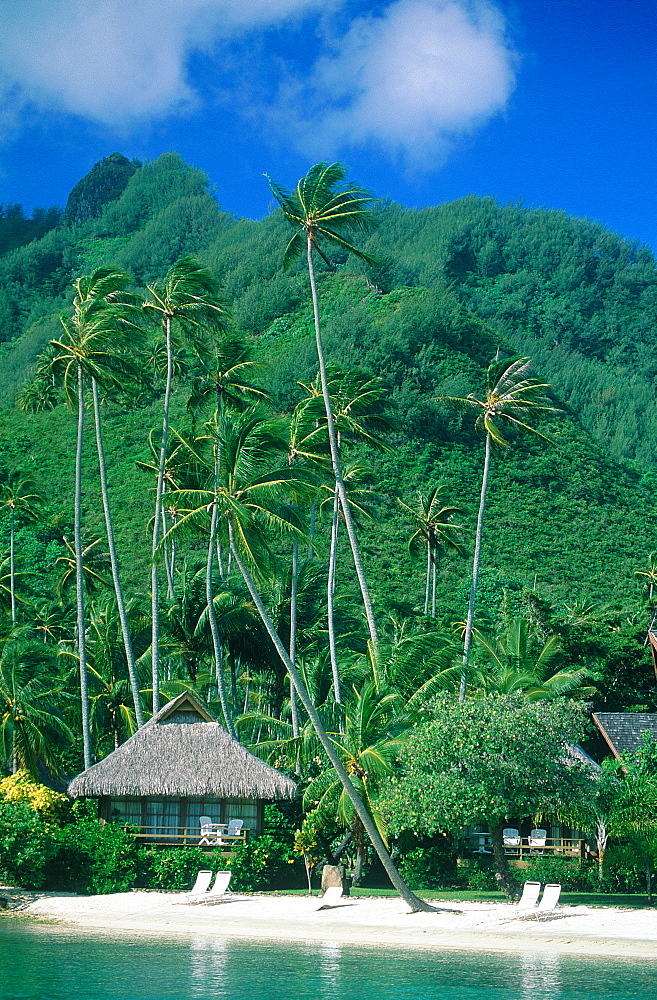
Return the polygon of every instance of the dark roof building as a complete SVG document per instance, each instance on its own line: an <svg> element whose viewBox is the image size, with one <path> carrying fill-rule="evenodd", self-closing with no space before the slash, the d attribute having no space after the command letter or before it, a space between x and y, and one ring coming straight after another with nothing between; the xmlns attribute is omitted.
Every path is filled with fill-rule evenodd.
<svg viewBox="0 0 657 1000"><path fill-rule="evenodd" d="M599 712L592 715L594 722L612 753L618 759L625 755L635 753L642 744L644 734L648 733L657 741L657 714L620 712Z"/></svg>

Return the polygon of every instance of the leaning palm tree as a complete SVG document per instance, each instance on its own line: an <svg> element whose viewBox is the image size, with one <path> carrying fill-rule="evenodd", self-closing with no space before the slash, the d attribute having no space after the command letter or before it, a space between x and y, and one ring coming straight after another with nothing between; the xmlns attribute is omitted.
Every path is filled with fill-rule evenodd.
<svg viewBox="0 0 657 1000"><path fill-rule="evenodd" d="M43 502L43 498L36 490L35 483L30 479L23 479L19 471L11 472L5 483L0 484L0 506L8 510L10 515L10 593L12 625L16 625L15 555L15 541L16 519L29 520L36 520L39 515L38 506Z"/></svg>
<svg viewBox="0 0 657 1000"><path fill-rule="evenodd" d="M550 444L550 439L528 424L526 420L558 411L546 394L550 385L528 376L532 360L524 357L493 361L488 368L485 393L482 399L471 393L467 398L449 397L439 397L438 401L462 411L476 414L475 430L485 435L485 453L478 514L471 586L464 638L463 664L459 696L460 701L464 701L467 682L481 552L481 544L492 447L506 448L510 444L505 435L511 427L528 432Z"/></svg>
<svg viewBox="0 0 657 1000"><path fill-rule="evenodd" d="M160 316L165 339L166 353L166 377L161 440L152 535L151 597L152 607L152 696L154 713L159 710L159 588L157 558L160 539L161 511L169 430L169 417L173 372L173 349L181 340L201 354L209 342L208 328L218 331L222 329L227 318L227 310L219 294L218 283L212 273L195 258L187 256L174 263L160 285L147 286L151 297L144 303L144 307Z"/></svg>
<svg viewBox="0 0 657 1000"><path fill-rule="evenodd" d="M453 521L464 513L464 509L446 504L446 486L438 485L428 492L427 496L418 491L418 501L413 508L397 497L397 503L410 517L416 529L410 539L408 547L411 555L416 555L423 543L426 549L426 572L424 614L429 616L430 598L431 592L431 616L435 618L436 610L436 566L440 552L450 549L463 556L465 552L461 539L463 527Z"/></svg>
<svg viewBox="0 0 657 1000"><path fill-rule="evenodd" d="M372 644L376 651L379 642L368 585L343 480L335 421L321 331L319 306L314 267L314 252L330 267L334 267L321 246L327 244L352 254L371 265L374 259L357 248L344 237L345 232L365 232L373 227L372 198L368 193L352 184L344 184L346 172L342 163L319 163L310 168L306 176L300 180L293 192L287 191L268 178L273 195L280 204L286 219L295 230L285 250L283 262L286 268L305 251L311 288L317 351L322 392L326 416L332 467L358 578Z"/></svg>

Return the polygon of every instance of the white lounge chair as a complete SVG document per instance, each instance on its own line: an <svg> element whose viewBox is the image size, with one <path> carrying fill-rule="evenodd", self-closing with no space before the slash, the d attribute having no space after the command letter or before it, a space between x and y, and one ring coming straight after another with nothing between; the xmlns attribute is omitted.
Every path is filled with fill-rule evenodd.
<svg viewBox="0 0 657 1000"><path fill-rule="evenodd" d="M498 906L497 911L498 918L501 920L506 920L523 918L531 914L536 908L541 889L541 882L528 881L524 883L521 897L517 904L502 906Z"/></svg>
<svg viewBox="0 0 657 1000"><path fill-rule="evenodd" d="M528 914L529 918L544 919L550 917L563 915L563 908L558 908L558 903L562 888L560 884L546 884L543 895L538 905L534 911Z"/></svg>
<svg viewBox="0 0 657 1000"><path fill-rule="evenodd" d="M201 870L198 874L192 889L186 898L190 901L199 898L203 898L209 888L213 873L208 870Z"/></svg>
<svg viewBox="0 0 657 1000"><path fill-rule="evenodd" d="M516 828L503 828L503 842L505 854L518 854L521 841L519 830Z"/></svg>
<svg viewBox="0 0 657 1000"><path fill-rule="evenodd" d="M546 847L547 831L541 828L537 828L532 830L528 839L528 845L530 849L530 853L538 854L539 853L544 853L543 849Z"/></svg>
<svg viewBox="0 0 657 1000"><path fill-rule="evenodd" d="M212 904L220 901L226 893L231 879L232 871L219 871L216 875L215 880L212 886L209 890L198 897L189 901L204 904Z"/></svg>
<svg viewBox="0 0 657 1000"><path fill-rule="evenodd" d="M342 896L343 894L343 890L342 886L329 886L325 891L322 897L317 902L316 908L317 910L335 905Z"/></svg>

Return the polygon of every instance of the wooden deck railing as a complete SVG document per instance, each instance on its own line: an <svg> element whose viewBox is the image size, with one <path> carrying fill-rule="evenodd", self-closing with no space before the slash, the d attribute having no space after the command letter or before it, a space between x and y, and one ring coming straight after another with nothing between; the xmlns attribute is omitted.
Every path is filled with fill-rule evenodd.
<svg viewBox="0 0 657 1000"><path fill-rule="evenodd" d="M586 853L586 843L585 839L567 838L546 838L545 844L541 846L529 845L529 837L522 837L519 845L505 845L504 849L506 857L522 859L526 857L544 854L559 854L574 857L584 857ZM492 839L490 833L469 834L463 838L473 854L492 854Z"/></svg>
<svg viewBox="0 0 657 1000"><path fill-rule="evenodd" d="M161 824L149 826L126 825L126 829L130 830L137 839L147 840L151 843L164 844L169 844L173 846L197 846L202 838L198 823L190 827L167 827ZM229 851L242 844L246 843L249 830L243 829L239 834L229 835L224 831L217 831L217 838L220 842L219 844L207 843L200 845L202 849L207 850L223 849ZM208 839L212 842L215 833Z"/></svg>

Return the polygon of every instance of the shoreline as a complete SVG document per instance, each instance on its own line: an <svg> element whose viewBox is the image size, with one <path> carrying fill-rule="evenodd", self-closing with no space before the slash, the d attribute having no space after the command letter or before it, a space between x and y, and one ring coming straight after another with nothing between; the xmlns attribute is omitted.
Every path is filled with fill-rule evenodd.
<svg viewBox="0 0 657 1000"><path fill-rule="evenodd" d="M604 958L655 958L657 954L657 912L606 907L564 906L559 916L543 920L499 920L506 908L484 903L448 902L439 912L411 914L402 900L395 897L344 897L333 907L317 910L318 897L234 893L213 904L191 904L185 901L185 894L136 891L100 896L43 893L25 901L25 894L14 894L22 903L3 912L8 918L27 918L45 927L72 928L106 936L128 933L149 936L208 936L301 943L329 942L358 947L382 947L439 951L534 952Z"/></svg>

